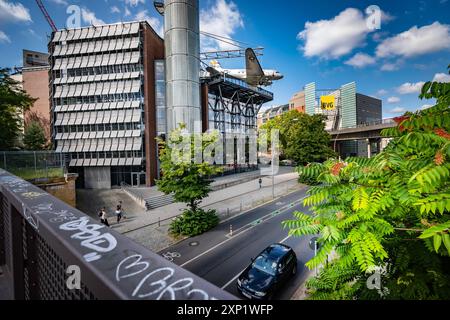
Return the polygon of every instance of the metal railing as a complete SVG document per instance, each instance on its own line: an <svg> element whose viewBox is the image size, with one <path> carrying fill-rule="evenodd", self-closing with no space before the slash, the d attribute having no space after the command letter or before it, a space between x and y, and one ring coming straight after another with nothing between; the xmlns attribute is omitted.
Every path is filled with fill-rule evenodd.
<svg viewBox="0 0 450 320"><path fill-rule="evenodd" d="M11 299L73 299L78 300L95 299L206 300L212 299L233 300L235 297L172 263L113 230L99 223L28 182L0 169L0 264L4 272L0 281L6 281L6 286L11 288ZM78 271L80 286L76 287L69 286L70 270Z"/></svg>
<svg viewBox="0 0 450 320"><path fill-rule="evenodd" d="M53 151L0 151L0 168L5 170L26 180L30 180L42 178L48 178L63 177L65 172L65 166L66 158L65 154Z"/></svg>
<svg viewBox="0 0 450 320"><path fill-rule="evenodd" d="M235 78L225 73L223 75L224 80L240 86L245 88L250 89L266 96L273 98L273 93L258 86L251 86L246 82L242 80Z"/></svg>
<svg viewBox="0 0 450 320"><path fill-rule="evenodd" d="M388 118L386 119L378 120L376 121L363 123L353 126L348 126L340 128L339 130L346 129L358 128L362 128L372 126L387 124L386 125L396 124L396 121L395 123L394 118Z"/></svg>

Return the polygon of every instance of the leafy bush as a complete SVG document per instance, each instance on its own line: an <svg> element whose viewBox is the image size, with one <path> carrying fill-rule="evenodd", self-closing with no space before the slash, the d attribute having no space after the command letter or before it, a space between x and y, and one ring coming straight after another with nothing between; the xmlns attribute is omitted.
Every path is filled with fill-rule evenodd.
<svg viewBox="0 0 450 320"><path fill-rule="evenodd" d="M436 98L436 106L394 118L398 126L382 130L382 136L394 138L381 153L371 159L359 158L347 158L345 162L331 159L322 164L314 164L300 169L306 177L318 179L320 185L309 188L309 195L304 201L304 205L311 207L312 214L294 212L294 219L283 223L292 236L319 235L320 248L315 256L304 264L310 269L323 268L319 275L306 283L312 299L450 299L450 83L427 82L423 87L421 98ZM366 286L370 276L378 274L381 284L377 291ZM329 257L333 258L332 263L327 263Z"/></svg>
<svg viewBox="0 0 450 320"><path fill-rule="evenodd" d="M199 208L195 211L189 209L185 210L181 216L176 218L170 225L170 233L174 235L193 236L199 235L213 228L218 225L219 219L217 215L215 210L211 210L205 211Z"/></svg>
<svg viewBox="0 0 450 320"><path fill-rule="evenodd" d="M312 186L317 184L318 186L319 182L317 178L320 172L320 170L314 170L318 165L319 164L311 163L313 164L309 164L306 166L300 166L296 168L297 172L299 173L299 177L298 182L304 184Z"/></svg>

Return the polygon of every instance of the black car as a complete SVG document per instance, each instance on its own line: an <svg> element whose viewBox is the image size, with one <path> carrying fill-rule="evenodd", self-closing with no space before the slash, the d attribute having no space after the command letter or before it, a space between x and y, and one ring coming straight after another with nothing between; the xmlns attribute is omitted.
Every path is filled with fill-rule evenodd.
<svg viewBox="0 0 450 320"><path fill-rule="evenodd" d="M237 287L239 292L246 297L250 299L268 300L271 299L281 286L291 277L296 274L297 268L297 258L293 249L286 245L282 244L273 244L260 253L255 259L252 259L252 264L247 267L237 279Z"/></svg>

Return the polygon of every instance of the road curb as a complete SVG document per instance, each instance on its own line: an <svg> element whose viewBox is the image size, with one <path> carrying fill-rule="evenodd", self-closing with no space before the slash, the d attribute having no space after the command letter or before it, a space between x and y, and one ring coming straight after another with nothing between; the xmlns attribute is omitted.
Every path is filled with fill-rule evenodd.
<svg viewBox="0 0 450 320"><path fill-rule="evenodd" d="M239 214L222 221L218 224L218 226L227 222L231 220L247 213L253 210L268 204L268 203L273 202L279 199L279 198L287 196L295 192L297 192L307 188L309 186L301 184L301 188L298 189L278 197L255 207L247 210ZM159 252L161 252L188 239L194 238L192 237L185 237L187 238L178 241L160 250Z"/></svg>
<svg viewBox="0 0 450 320"><path fill-rule="evenodd" d="M295 192L297 192L307 188L307 185L300 185L303 186L296 190L294 190L285 194L272 199L259 205L242 212L238 214L228 218L220 222L219 225L227 222L231 220L247 213L249 213L248 212L266 205L271 202L277 201L278 200L283 197L287 196Z"/></svg>

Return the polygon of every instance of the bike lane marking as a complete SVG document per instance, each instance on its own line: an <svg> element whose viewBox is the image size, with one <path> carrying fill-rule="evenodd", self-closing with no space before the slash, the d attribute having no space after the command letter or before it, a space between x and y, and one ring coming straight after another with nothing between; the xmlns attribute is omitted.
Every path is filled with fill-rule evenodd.
<svg viewBox="0 0 450 320"><path fill-rule="evenodd" d="M236 234L233 233L233 236L228 238L207 250L187 261L180 265L180 267L183 267L188 264L207 254L212 251L223 245L231 240L235 239L236 237L245 233L246 232L251 230L256 227L283 213L293 208L295 205L291 206L286 206L286 208L282 210L278 210L276 211L280 211L275 215L261 223L261 224L257 224L251 225L247 228L241 231ZM294 202L295 203L305 199L306 197L305 195L305 197L301 199ZM296 204L300 206L301 203Z"/></svg>

